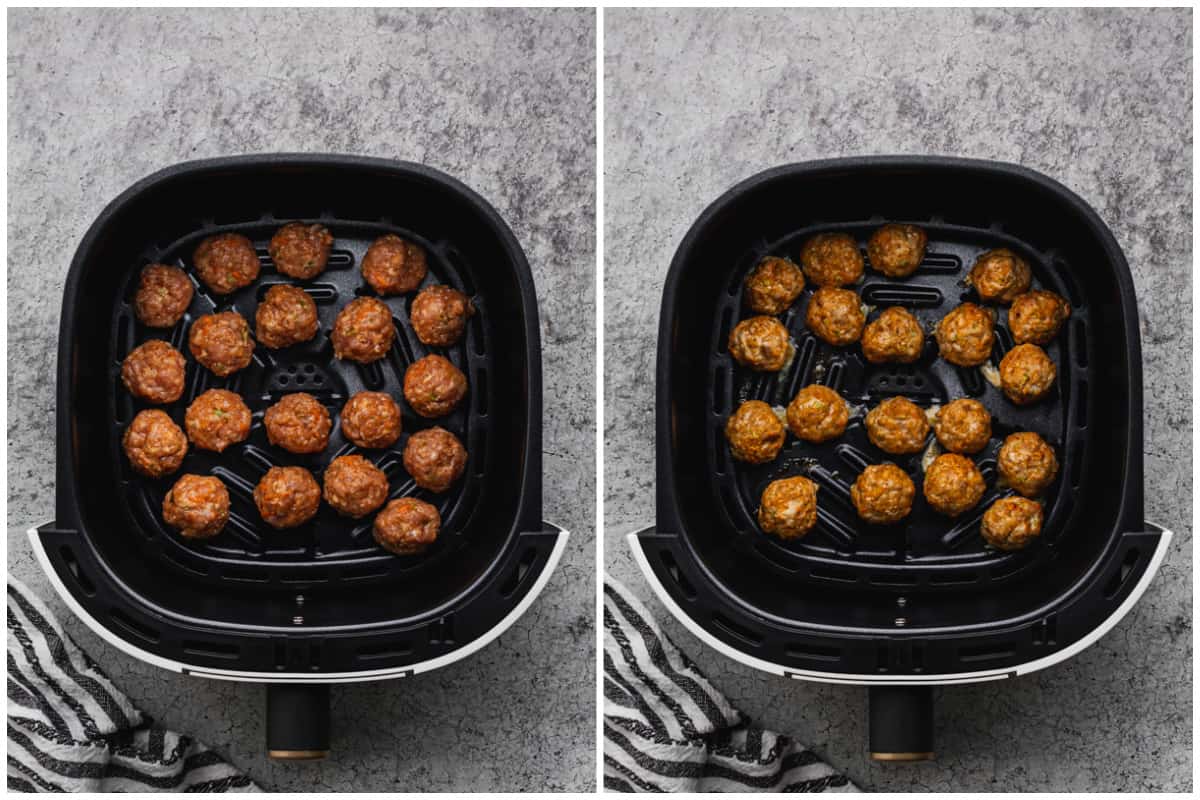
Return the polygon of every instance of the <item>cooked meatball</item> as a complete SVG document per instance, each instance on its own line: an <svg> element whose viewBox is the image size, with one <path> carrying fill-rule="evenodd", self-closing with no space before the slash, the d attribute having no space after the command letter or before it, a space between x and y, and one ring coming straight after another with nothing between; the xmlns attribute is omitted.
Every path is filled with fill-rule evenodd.
<svg viewBox="0 0 1200 800"><path fill-rule="evenodd" d="M309 294L299 287L283 284L278 284L270 287L257 307L255 315L256 337L266 348L279 349L310 340L318 333L319 322L316 304Z"/></svg>
<svg viewBox="0 0 1200 800"><path fill-rule="evenodd" d="M188 408L185 417L185 424L189 438L198 448L218 452L222 452L231 445L245 440L249 435L252 422L252 412L237 393L223 389L209 389L196 398Z"/></svg>
<svg viewBox="0 0 1200 800"><path fill-rule="evenodd" d="M439 355L428 355L412 363L406 370L403 383L403 393L409 405L418 415L428 418L443 416L452 412L466 394L468 388L465 375L447 359Z"/></svg>
<svg viewBox="0 0 1200 800"><path fill-rule="evenodd" d="M285 275L302 280L308 280L317 276L325 269L334 239L331 233L322 225L292 222L285 225L277 231L268 244L268 251L277 271Z"/></svg>
<svg viewBox="0 0 1200 800"><path fill-rule="evenodd" d="M403 452L403 463L407 471L417 485L432 492L444 492L463 474L467 458L467 452L457 437L448 431L439 427L433 427L415 433L409 437Z"/></svg>
<svg viewBox="0 0 1200 800"><path fill-rule="evenodd" d="M979 256L967 277L966 282L973 287L983 301L1007 305L1013 301L1018 295L1028 290L1031 282L1031 269L1026 261L1008 249L1001 248L986 252Z"/></svg>
<svg viewBox="0 0 1200 800"><path fill-rule="evenodd" d="M188 441L184 433L164 411L157 409L147 409L138 413L125 431L122 442L124 450L132 466L139 473L156 479L174 472L181 466L188 449Z"/></svg>
<svg viewBox="0 0 1200 800"><path fill-rule="evenodd" d="M1041 290L1034 290L1020 295L1014 299L1008 313L1008 325L1016 344L1029 343L1043 346L1052 341L1070 315L1070 304L1059 295L1053 292Z"/></svg>
<svg viewBox="0 0 1200 800"><path fill-rule="evenodd" d="M818 384L811 384L801 389L786 408L787 425L794 435L805 441L816 443L828 441L842 435L849 421L849 409L843 398L835 391L826 386Z"/></svg>
<svg viewBox="0 0 1200 800"><path fill-rule="evenodd" d="M169 328L178 323L189 307L193 298L194 288L186 273L178 267L159 264L149 264L140 273L139 283L134 299L135 314L144 325L156 328Z"/></svg>
<svg viewBox="0 0 1200 800"><path fill-rule="evenodd" d="M989 311L973 303L963 303L951 311L939 321L935 333L941 356L947 361L958 366L968 367L982 365L989 359L994 343L994 317Z"/></svg>
<svg viewBox="0 0 1200 800"><path fill-rule="evenodd" d="M821 287L811 295L806 311L806 325L814 334L827 343L837 346L843 346L851 344L860 338L864 329L865 315L859 296L853 291L848 289Z"/></svg>
<svg viewBox="0 0 1200 800"><path fill-rule="evenodd" d="M772 408L765 401L749 400L742 403L726 422L725 433L734 459L753 464L767 463L776 457L785 443L787 430L783 422Z"/></svg>
<svg viewBox="0 0 1200 800"><path fill-rule="evenodd" d="M1044 397L1052 388L1056 375L1056 365L1041 348L1032 344L1020 344L1009 351L1000 362L999 370L1002 391L1011 401L1019 405L1028 405Z"/></svg>
<svg viewBox="0 0 1200 800"><path fill-rule="evenodd" d="M776 318L768 316L757 316L739 322L729 334L728 345L731 355L741 364L757 371L778 372L790 363L795 351L788 331Z"/></svg>
<svg viewBox="0 0 1200 800"><path fill-rule="evenodd" d="M986 488L984 478L974 462L962 455L954 453L946 453L937 457L927 469L924 477L923 492L927 501L934 510L947 516L956 517L973 507L980 501Z"/></svg>
<svg viewBox="0 0 1200 800"><path fill-rule="evenodd" d="M377 298L359 297L347 304L336 317L331 337L336 357L362 363L369 363L383 358L391 348L396 333L390 308Z"/></svg>
<svg viewBox="0 0 1200 800"><path fill-rule="evenodd" d="M229 518L230 498L225 485L217 477L186 474L181 476L164 498L162 509L164 522L170 527L178 529L181 536L191 539L205 539L213 537L221 532Z"/></svg>
<svg viewBox="0 0 1200 800"><path fill-rule="evenodd" d="M1008 551L1024 548L1040 535L1043 519L1041 503L1021 497L1005 497L994 502L982 516L981 534L986 543L997 549Z"/></svg>
<svg viewBox="0 0 1200 800"><path fill-rule="evenodd" d="M863 258L855 241L851 236L839 233L826 233L816 235L805 242L801 252L801 261L804 274L813 284L823 287L834 287L854 284L862 277L864 270Z"/></svg>
<svg viewBox="0 0 1200 800"><path fill-rule="evenodd" d="M1001 479L1019 493L1027 497L1034 497L1043 493L1055 479L1058 471L1058 462L1053 448L1038 434L1031 432L1018 432L1008 436L1003 443L998 454L998 468Z"/></svg>
<svg viewBox="0 0 1200 800"><path fill-rule="evenodd" d="M412 301L409 318L417 338L426 346L445 347L452 346L460 340L465 330L467 319L475 313L474 306L466 295L451 287L440 285L431 285L420 291Z"/></svg>
<svg viewBox="0 0 1200 800"><path fill-rule="evenodd" d="M393 234L387 234L375 240L362 259L361 267L365 281L380 295L401 294L413 291L422 283L427 271L426 254L422 247Z"/></svg>
<svg viewBox="0 0 1200 800"><path fill-rule="evenodd" d="M983 404L976 400L968 398L960 398L938 409L934 423L934 431L939 442L946 451L963 454L974 454L985 448L991 437L991 416Z"/></svg>
<svg viewBox="0 0 1200 800"><path fill-rule="evenodd" d="M179 399L183 392L185 381L185 357L165 341L152 339L133 349L123 361L121 373L123 384L135 397L151 403L170 403Z"/></svg>
<svg viewBox="0 0 1200 800"><path fill-rule="evenodd" d="M436 506L412 497L405 497L391 501L377 516L374 523L374 537L381 547L397 555L408 555L422 552L436 540L440 528L441 518Z"/></svg>
<svg viewBox="0 0 1200 800"><path fill-rule="evenodd" d="M908 474L894 464L885 463L867 466L851 486L851 499L859 516L866 521L875 524L891 524L899 521L910 514L915 493L915 486Z"/></svg>
<svg viewBox="0 0 1200 800"><path fill-rule="evenodd" d="M226 233L209 237L203 240L193 254L193 263L200 280L213 291L219 294L228 294L251 284L258 278L261 264L253 244L248 238L239 234Z"/></svg>
<svg viewBox="0 0 1200 800"><path fill-rule="evenodd" d="M877 230L871 237L867 246L868 255L871 267L886 276L896 278L908 276L917 270L924 258L927 241L926 233L919 227L907 224L887 224Z"/></svg>
<svg viewBox="0 0 1200 800"><path fill-rule="evenodd" d="M864 357L873 364L894 363L913 363L920 357L924 344L924 332L918 320L906 309L899 307L889 307L882 312L879 317L867 324L862 333L861 342Z"/></svg>
<svg viewBox="0 0 1200 800"><path fill-rule="evenodd" d="M868 437L873 444L885 452L896 455L914 454L924 449L930 427L925 411L905 397L894 396L883 400L866 415L865 422Z"/></svg>
<svg viewBox="0 0 1200 800"><path fill-rule="evenodd" d="M315 516L319 508L321 489L313 475L305 468L294 466L276 467L269 469L256 486L254 492L255 503L263 520L276 529L294 528L307 522Z"/></svg>
<svg viewBox="0 0 1200 800"><path fill-rule="evenodd" d="M324 475L324 499L340 514L357 519L375 511L383 505L389 493L389 484L386 474L370 461L359 455L345 455L334 459L327 468Z"/></svg>
<svg viewBox="0 0 1200 800"><path fill-rule="evenodd" d="M817 519L817 485L803 475L772 481L762 494L757 515L758 522L763 531L786 540L801 538L815 526Z"/></svg>
<svg viewBox="0 0 1200 800"><path fill-rule="evenodd" d="M382 392L362 391L352 396L343 408L340 423L342 432L348 440L359 447L370 449L391 447L400 437L402 425L401 411L390 395Z"/></svg>
<svg viewBox="0 0 1200 800"><path fill-rule="evenodd" d="M266 410L263 421L270 443L295 454L310 454L322 452L327 446L332 424L328 410L313 395L299 392L286 395Z"/></svg>
<svg viewBox="0 0 1200 800"><path fill-rule="evenodd" d="M248 366L252 360L254 345L247 322L241 315L233 311L203 315L193 323L189 333L189 349L194 358L217 376L226 377Z"/></svg>
<svg viewBox="0 0 1200 800"><path fill-rule="evenodd" d="M770 256L763 259L749 274L745 280L744 297L745 304L753 312L766 315L776 315L781 314L788 309L801 293L805 285L804 275L800 268L789 259Z"/></svg>

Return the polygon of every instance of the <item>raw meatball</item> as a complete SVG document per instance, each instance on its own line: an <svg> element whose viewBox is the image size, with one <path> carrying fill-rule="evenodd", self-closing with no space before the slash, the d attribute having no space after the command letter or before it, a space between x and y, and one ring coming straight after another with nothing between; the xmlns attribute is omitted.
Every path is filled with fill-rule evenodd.
<svg viewBox="0 0 1200 800"><path fill-rule="evenodd" d="M151 263L142 269L134 301L134 309L139 320L147 326L157 328L171 328L183 317L191 303L194 292L193 285L185 272L178 267Z"/></svg>
<svg viewBox="0 0 1200 800"><path fill-rule="evenodd" d="M842 435L849 421L849 409L843 398L835 391L823 385L813 384L801 389L787 407L786 417L789 428L795 436L807 442L818 443L828 441Z"/></svg>
<svg viewBox="0 0 1200 800"><path fill-rule="evenodd" d="M439 355L428 355L411 364L404 373L403 392L409 405L418 415L428 418L443 416L452 412L467 393L467 378L447 359Z"/></svg>
<svg viewBox="0 0 1200 800"><path fill-rule="evenodd" d="M961 398L955 400L938 410L934 424L935 434L940 444L946 451L963 454L974 454L985 448L991 437L991 416L982 403L970 398Z"/></svg>
<svg viewBox="0 0 1200 800"><path fill-rule="evenodd" d="M174 485L164 498L162 510L164 522L170 527L178 529L181 536L191 539L207 539L215 536L221 532L229 518L230 498L225 486L217 477L185 474Z"/></svg>
<svg viewBox="0 0 1200 800"><path fill-rule="evenodd" d="M1035 290L1020 295L1014 299L1008 313L1008 325L1016 344L1029 343L1044 346L1054 339L1063 324L1070 317L1070 307L1067 301L1056 293L1042 290Z"/></svg>
<svg viewBox="0 0 1200 800"><path fill-rule="evenodd" d="M391 348L396 333L390 308L377 298L359 297L347 304L337 316L331 336L335 357L368 364L384 357Z"/></svg>
<svg viewBox="0 0 1200 800"><path fill-rule="evenodd" d="M968 367L982 365L989 359L994 343L994 317L989 311L973 303L963 303L951 311L939 321L935 333L941 356L947 361L958 366Z"/></svg>
<svg viewBox="0 0 1200 800"><path fill-rule="evenodd" d="M187 452L188 442L184 433L164 411L157 409L147 409L138 413L124 433L123 448L133 467L140 474L156 478L175 472L181 465Z"/></svg>
<svg viewBox="0 0 1200 800"><path fill-rule="evenodd" d="M851 488L851 499L860 517L866 521L875 524L891 524L899 521L910 514L915 493L915 486L908 474L894 464L885 463L869 466L858 476Z"/></svg>
<svg viewBox="0 0 1200 800"><path fill-rule="evenodd" d="M1005 395L1014 403L1020 405L1028 405L1044 397L1052 388L1056 375L1056 365L1041 348L1032 344L1021 344L1009 351L1000 362L999 368L1001 387Z"/></svg>
<svg viewBox="0 0 1200 800"><path fill-rule="evenodd" d="M947 453L937 457L928 468L924 478L923 493L930 506L936 511L947 516L956 517L973 507L980 501L986 488L983 476L973 461L959 454Z"/></svg>
<svg viewBox="0 0 1200 800"><path fill-rule="evenodd" d="M421 284L427 272L426 253L421 247L393 234L387 234L374 241L363 258L361 266L364 279L380 295L401 294L413 291Z"/></svg>
<svg viewBox="0 0 1200 800"><path fill-rule="evenodd" d="M796 476L771 482L762 494L757 515L758 522L763 531L785 540L801 538L815 526L817 519L817 485L806 477Z"/></svg>
<svg viewBox="0 0 1200 800"><path fill-rule="evenodd" d="M383 505L389 492L389 484L386 474L370 461L360 455L345 455L334 459L324 473L324 499L340 514L357 519L375 511Z"/></svg>
<svg viewBox="0 0 1200 800"><path fill-rule="evenodd" d="M193 323L189 333L189 350L198 362L220 377L226 377L248 366L252 360L254 345L247 322L241 315L233 311L203 315Z"/></svg>
<svg viewBox="0 0 1200 800"><path fill-rule="evenodd" d="M209 389L196 398L188 408L185 417L185 424L189 438L198 448L218 452L222 452L231 445L245 440L249 436L253 414L238 394L224 389Z"/></svg>
<svg viewBox="0 0 1200 800"><path fill-rule="evenodd" d="M343 408L341 418L341 429L346 438L358 447L373 449L390 447L400 438L402 423L401 412L396 402L387 393L363 391L352 396Z"/></svg>
<svg viewBox="0 0 1200 800"><path fill-rule="evenodd" d="M836 346L850 345L861 337L865 322L865 315L859 296L853 290L823 287L816 290L811 296L806 311L806 323L808 328L823 341Z"/></svg>
<svg viewBox="0 0 1200 800"><path fill-rule="evenodd" d="M295 454L310 454L322 452L327 446L332 424L328 410L312 395L300 392L286 395L266 410L263 421L270 443Z"/></svg>
<svg viewBox="0 0 1200 800"><path fill-rule="evenodd" d="M745 281L744 300L747 307L756 314L775 315L781 314L788 309L801 293L805 285L803 273L799 267L788 259L770 256L765 258L750 272Z"/></svg>
<svg viewBox="0 0 1200 800"><path fill-rule="evenodd" d="M1008 249L1000 248L983 253L976 261L965 281L973 287L983 301L1007 305L1013 301L1018 295L1028 290L1031 283L1031 271L1027 262Z"/></svg>
<svg viewBox="0 0 1200 800"><path fill-rule="evenodd" d="M277 284L270 287L256 309L256 337L266 348L279 349L310 340L318 333L319 322L316 304L309 294L299 287L283 284Z"/></svg>
<svg viewBox="0 0 1200 800"><path fill-rule="evenodd" d="M317 276L325 269L334 239L331 233L322 225L292 222L285 225L277 231L268 244L268 252L278 272L300 280L308 280Z"/></svg>
<svg viewBox="0 0 1200 800"><path fill-rule="evenodd" d="M185 382L185 357L165 341L152 339L132 350L123 361L121 373L123 384L134 396L147 402L160 404L174 402L182 395Z"/></svg>
<svg viewBox="0 0 1200 800"><path fill-rule="evenodd" d="M882 401L866 415L865 422L868 437L873 444L885 452L896 455L901 455L917 453L924 449L930 426L924 410L906 398L897 396L888 398Z"/></svg>
<svg viewBox="0 0 1200 800"><path fill-rule="evenodd" d="M999 550L1010 551L1024 548L1040 535L1043 521L1043 511L1040 503L1021 497L1005 497L994 502L982 516L981 534L986 543Z"/></svg>
<svg viewBox="0 0 1200 800"><path fill-rule="evenodd" d="M745 462L755 464L767 463L776 457L785 443L787 430L783 422L772 408L765 401L749 400L742 403L726 423L725 432L733 458Z"/></svg>
<svg viewBox="0 0 1200 800"><path fill-rule="evenodd" d="M203 240L193 254L193 264L200 279L213 291L219 294L228 294L251 284L258 278L261 264L253 244L247 237L233 233L226 233L209 237Z"/></svg>
<svg viewBox="0 0 1200 800"><path fill-rule="evenodd" d="M1027 497L1034 497L1043 493L1055 479L1058 471L1058 464L1054 449L1035 432L1018 432L1008 436L1003 443L998 454L998 467L1001 478L1018 493Z"/></svg>
<svg viewBox="0 0 1200 800"><path fill-rule="evenodd" d="M417 432L409 437L403 452L403 462L406 470L418 486L433 492L444 492L463 474L467 458L467 452L457 437L448 431L439 427L434 427Z"/></svg>
<svg viewBox="0 0 1200 800"><path fill-rule="evenodd" d="M839 233L817 234L804 243L801 254L801 262L805 276L815 285L823 287L834 287L854 284L862 277L864 270L863 258L854 239L848 235Z"/></svg>
<svg viewBox="0 0 1200 800"><path fill-rule="evenodd" d="M468 318L475 313L474 306L466 295L451 287L443 285L430 285L419 292L412 302L409 317L414 331L420 341L427 346L448 347L458 342L463 335Z"/></svg>
<svg viewBox="0 0 1200 800"><path fill-rule="evenodd" d="M918 320L906 309L899 307L891 307L884 310L879 317L867 324L862 333L861 341L864 357L873 364L894 363L912 363L919 359L924 345L924 332Z"/></svg>
<svg viewBox="0 0 1200 800"><path fill-rule="evenodd" d="M420 553L436 540L440 527L440 514L435 506L415 498L407 497L390 501L374 521L374 537L381 547L397 555L407 555Z"/></svg>
<svg viewBox="0 0 1200 800"><path fill-rule="evenodd" d="M321 495L321 489L314 477L307 469L295 466L277 467L269 468L254 490L255 503L263 520L276 529L294 528L311 520L318 511Z"/></svg>
<svg viewBox="0 0 1200 800"><path fill-rule="evenodd" d="M757 371L777 372L789 364L794 354L794 347L787 329L776 318L768 316L757 316L739 322L729 335L728 344L731 355L741 364Z"/></svg>
<svg viewBox="0 0 1200 800"><path fill-rule="evenodd" d="M866 246L871 267L886 276L895 278L906 277L916 271L924 258L927 239L926 233L919 227L906 224L888 224L875 231Z"/></svg>

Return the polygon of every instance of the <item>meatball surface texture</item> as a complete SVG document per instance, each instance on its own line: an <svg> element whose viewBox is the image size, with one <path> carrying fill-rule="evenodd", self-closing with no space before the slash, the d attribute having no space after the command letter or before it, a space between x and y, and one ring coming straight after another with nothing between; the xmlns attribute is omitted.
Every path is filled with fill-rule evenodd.
<svg viewBox="0 0 1200 800"><path fill-rule="evenodd" d="M767 463L776 457L785 443L787 428L771 406L760 400L748 400L741 404L725 425L725 434L734 459L753 464Z"/></svg>
<svg viewBox="0 0 1200 800"><path fill-rule="evenodd" d="M924 410L906 398L896 396L885 399L868 412L865 419L865 424L869 439L877 447L890 454L901 455L917 453L924 449L930 426Z"/></svg>
<svg viewBox="0 0 1200 800"><path fill-rule="evenodd" d="M768 316L755 316L739 322L730 333L728 341L729 350L734 359L743 365L757 371L776 372L784 368L790 361L794 354L794 348L788 331L778 319Z"/></svg>
<svg viewBox="0 0 1200 800"><path fill-rule="evenodd" d="M1000 362L999 370L1002 391L1014 404L1027 405L1035 402L1046 396L1053 386L1056 376L1056 366L1042 348L1032 344L1020 344L1009 351Z"/></svg>
<svg viewBox="0 0 1200 800"><path fill-rule="evenodd" d="M837 288L823 287L813 292L806 309L806 325L817 337L834 346L845 346L858 341L863 332L866 318L859 296L853 290Z"/></svg>
<svg viewBox="0 0 1200 800"><path fill-rule="evenodd" d="M802 538L815 526L817 519L817 485L811 480L801 475L772 481L762 493L757 519L763 531L785 540Z"/></svg>
<svg viewBox="0 0 1200 800"><path fill-rule="evenodd" d="M424 249L394 234L387 234L375 240L362 259L361 268L365 280L378 294L385 295L403 294L415 290L424 279L427 272L427 261Z"/></svg>
<svg viewBox="0 0 1200 800"><path fill-rule="evenodd" d="M363 363L368 363L384 358L392 346L395 335L395 327L390 308L384 302L372 297L359 297L347 304L336 317L331 337L336 358Z"/></svg>
<svg viewBox="0 0 1200 800"><path fill-rule="evenodd" d="M134 470L143 475L154 478L162 477L178 470L187 454L188 442L184 433L166 413L159 409L146 409L138 413L125 431L122 440L124 450Z"/></svg>
<svg viewBox="0 0 1200 800"><path fill-rule="evenodd" d="M967 282L972 286L983 301L1007 305L1013 301L1018 295L1028 290L1031 283L1031 271L1027 262L1008 249L1001 248L986 252L979 256L967 277Z"/></svg>
<svg viewBox="0 0 1200 800"><path fill-rule="evenodd" d="M857 478L851 488L851 499L859 516L866 521L875 524L890 524L900 521L909 515L915 495L915 486L908 474L894 464L886 463L869 465Z"/></svg>
<svg viewBox="0 0 1200 800"><path fill-rule="evenodd" d="M442 356L434 354L425 356L410 365L404 374L403 391L406 400L415 413L426 418L440 417L451 413L465 397L468 387L465 375L447 359Z"/></svg>
<svg viewBox="0 0 1200 800"><path fill-rule="evenodd" d="M965 367L980 366L989 360L994 342L994 317L989 311L973 303L963 303L951 311L939 321L935 334L941 357L952 364Z"/></svg>
<svg viewBox="0 0 1200 800"><path fill-rule="evenodd" d="M992 431L990 414L980 401L969 398L959 398L940 408L937 413L934 424L934 431L939 442L946 451L963 454L974 454L984 449L990 441Z"/></svg>
<svg viewBox="0 0 1200 800"><path fill-rule="evenodd" d="M800 390L786 408L786 419L789 428L794 435L807 442L818 443L829 441L842 435L849 421L849 409L845 401L836 391L819 384L810 384Z"/></svg>
<svg viewBox="0 0 1200 800"><path fill-rule="evenodd" d="M193 265L201 281L215 293L225 295L250 285L259 277L260 263L254 245L247 237L232 232L212 236L203 240L193 253Z"/></svg>
<svg viewBox="0 0 1200 800"><path fill-rule="evenodd" d="M152 328L170 328L179 322L191 304L194 294L193 284L184 271L178 267L161 264L149 264L141 271L134 299L135 314L142 323Z"/></svg>
<svg viewBox="0 0 1200 800"><path fill-rule="evenodd" d="M390 448L400 437L402 430L402 416L398 404L385 392L362 391L352 396L343 408L340 422L342 433L356 446L368 449Z"/></svg>
<svg viewBox="0 0 1200 800"><path fill-rule="evenodd" d="M185 425L188 437L198 448L221 453L230 446L248 438L252 424L252 413L239 394L223 389L210 389L198 396L189 406L185 415Z"/></svg>
<svg viewBox="0 0 1200 800"><path fill-rule="evenodd" d="M410 555L422 552L437 539L441 523L440 514L435 506L416 498L405 497L391 501L376 517L373 530L376 541L383 548L397 555Z"/></svg>
<svg viewBox="0 0 1200 800"><path fill-rule="evenodd" d="M746 307L757 314L768 315L779 315L788 309L800 295L806 283L801 268L786 258L770 256L760 261L746 277L743 296Z"/></svg>
<svg viewBox="0 0 1200 800"><path fill-rule="evenodd" d="M319 508L321 489L313 475L305 468L294 466L275 467L269 469L254 489L254 501L263 520L272 527L278 529L294 528L307 522L315 516Z"/></svg>
<svg viewBox="0 0 1200 800"><path fill-rule="evenodd" d="M924 347L924 332L919 322L912 313L902 307L889 307L882 312L879 317L867 324L862 333L861 342L864 357L872 364L895 363L912 363L918 360Z"/></svg>
<svg viewBox="0 0 1200 800"><path fill-rule="evenodd" d="M170 527L177 529L185 539L207 539L219 534L228 521L230 504L229 494L224 484L216 477L191 474L182 475L163 499L163 520Z"/></svg>
<svg viewBox="0 0 1200 800"><path fill-rule="evenodd" d="M461 442L454 434L440 427L433 427L413 433L406 443L403 453L403 463L406 470L418 486L433 492L445 492L463 473L467 460L467 452Z"/></svg>
<svg viewBox="0 0 1200 800"><path fill-rule="evenodd" d="M1040 503L1023 497L1004 497L994 502L983 515L981 525L981 535L987 544L997 549L1005 551L1019 550L1027 546L1040 535L1043 522L1043 511Z"/></svg>
<svg viewBox="0 0 1200 800"><path fill-rule="evenodd" d="M335 237L323 225L292 222L286 224L275 233L268 245L268 252L278 272L300 280L309 280L324 272Z"/></svg>
<svg viewBox="0 0 1200 800"><path fill-rule="evenodd" d="M806 241L801 250L801 264L805 275L810 282L820 287L834 287L854 284L862 277L864 270L864 261L855 241L850 235L839 233L825 233L814 236Z"/></svg>
<svg viewBox="0 0 1200 800"><path fill-rule="evenodd" d="M312 454L322 452L327 446L332 424L328 410L313 395L300 392L286 395L266 410L263 419L269 442L290 452L298 454Z"/></svg>
<svg viewBox="0 0 1200 800"><path fill-rule="evenodd" d="M876 230L869 240L867 248L871 268L889 277L897 278L909 276L918 269L925 255L927 236L923 229L910 224L887 224Z"/></svg>
<svg viewBox="0 0 1200 800"><path fill-rule="evenodd" d="M934 510L947 516L956 517L977 505L984 493L986 486L983 476L972 460L958 454L948 453L937 457L926 471L923 486L924 497Z"/></svg>
<svg viewBox="0 0 1200 800"><path fill-rule="evenodd" d="M152 339L135 348L124 359L121 372L122 382L132 395L147 402L161 404L174 402L181 397L184 389L186 373L184 356L165 341Z"/></svg>
<svg viewBox="0 0 1200 800"><path fill-rule="evenodd" d="M284 284L277 284L270 287L255 311L256 339L269 349L280 349L313 339L319 330L319 319L316 303L308 293L298 287Z"/></svg>
<svg viewBox="0 0 1200 800"><path fill-rule="evenodd" d="M226 311L202 316L193 323L189 332L189 350L199 363L219 377L226 377L248 366L253 358L254 344L247 321L235 311Z"/></svg>
<svg viewBox="0 0 1200 800"><path fill-rule="evenodd" d="M325 470L323 495L327 503L340 514L357 519L373 512L383 505L389 493L389 484L386 474L374 464L362 456L353 454L336 457Z"/></svg>
<svg viewBox="0 0 1200 800"><path fill-rule="evenodd" d="M448 347L457 343L463 336L467 321L475 312L474 305L466 295L450 286L435 284L422 289L413 300L410 308L409 319L417 338L425 345L433 347Z"/></svg>
<svg viewBox="0 0 1200 800"><path fill-rule="evenodd" d="M1017 344L1029 343L1042 346L1049 344L1057 335L1063 325L1070 315L1070 304L1055 292L1035 290L1017 296L1013 301L1008 312L1008 325L1014 340Z"/></svg>
<svg viewBox="0 0 1200 800"><path fill-rule="evenodd" d="M998 468L1001 478L1021 495L1035 497L1043 493L1055 479L1059 466L1054 449L1038 434L1026 431L1010 434L1002 444L998 456Z"/></svg>

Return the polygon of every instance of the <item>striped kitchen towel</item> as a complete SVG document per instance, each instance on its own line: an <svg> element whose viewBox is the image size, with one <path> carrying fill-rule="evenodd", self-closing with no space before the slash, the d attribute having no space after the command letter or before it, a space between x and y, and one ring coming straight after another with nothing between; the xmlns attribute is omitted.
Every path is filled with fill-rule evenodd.
<svg viewBox="0 0 1200 800"><path fill-rule="evenodd" d="M103 792L127 791L256 792L259 788L207 747L185 736L156 728L67 635L47 607L20 582L8 576L8 791Z"/></svg>
<svg viewBox="0 0 1200 800"><path fill-rule="evenodd" d="M647 792L859 791L851 782L821 761L803 745L779 734L752 727L748 718L715 689L693 663L663 634L645 607L621 584L606 576L604 606L604 785L608 791Z"/></svg>

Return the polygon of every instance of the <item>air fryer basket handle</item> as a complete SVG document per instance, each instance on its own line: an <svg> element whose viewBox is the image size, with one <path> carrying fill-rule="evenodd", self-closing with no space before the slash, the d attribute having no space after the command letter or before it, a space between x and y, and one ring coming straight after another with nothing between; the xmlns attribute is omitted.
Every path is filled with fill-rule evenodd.
<svg viewBox="0 0 1200 800"><path fill-rule="evenodd" d="M267 684L267 742L268 754L272 759L291 760L321 759L328 755L330 747L330 684Z"/></svg>
<svg viewBox="0 0 1200 800"><path fill-rule="evenodd" d="M869 748L872 759L879 761L909 762L931 760L934 756L933 708L932 686L884 685L869 687Z"/></svg>

